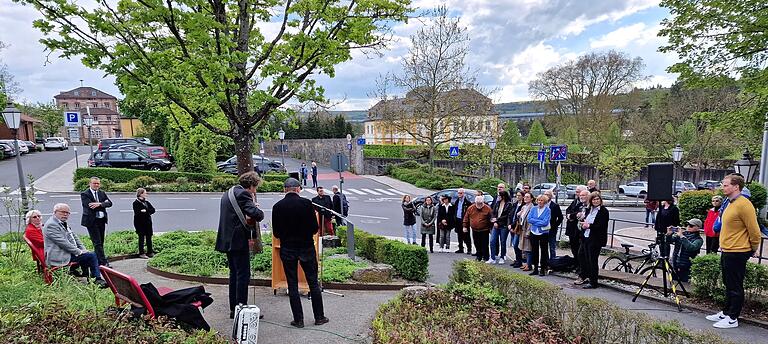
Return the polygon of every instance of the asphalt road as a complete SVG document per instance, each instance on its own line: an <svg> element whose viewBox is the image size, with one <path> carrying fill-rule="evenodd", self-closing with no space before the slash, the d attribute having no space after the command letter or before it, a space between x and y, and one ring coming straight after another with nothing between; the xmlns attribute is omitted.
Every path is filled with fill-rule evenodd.
<svg viewBox="0 0 768 344"><path fill-rule="evenodd" d="M72 146L68 150L60 151L45 151L21 155L21 159L25 182L28 183L27 175L31 175L36 179L55 169L63 163L74 158L74 150ZM0 160L0 187L9 187L14 190L19 188L16 157ZM89 149L85 146L85 151L83 151L83 147L78 147L78 153L83 153ZM86 163L80 161L81 166Z"/></svg>

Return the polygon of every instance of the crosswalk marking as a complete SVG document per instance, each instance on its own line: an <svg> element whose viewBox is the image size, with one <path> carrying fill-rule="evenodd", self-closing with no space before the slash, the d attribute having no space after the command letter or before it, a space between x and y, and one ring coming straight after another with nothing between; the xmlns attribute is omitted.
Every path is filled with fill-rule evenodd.
<svg viewBox="0 0 768 344"><path fill-rule="evenodd" d="M356 189L350 188L346 188L345 191L353 193L360 195L365 195L367 194L363 192Z"/></svg>
<svg viewBox="0 0 768 344"><path fill-rule="evenodd" d="M398 190L391 188L388 189L388 190L397 194L402 195L407 195L407 194Z"/></svg>
<svg viewBox="0 0 768 344"><path fill-rule="evenodd" d="M20 195L21 193L20 189L17 189L9 193L11 195ZM38 190L33 193L36 195L47 194L47 192ZM8 190L7 188L6 190Z"/></svg>
<svg viewBox="0 0 768 344"><path fill-rule="evenodd" d="M393 193L383 189L378 188L376 189L375 190L382 193L386 195L390 195L392 196L397 195Z"/></svg>
<svg viewBox="0 0 768 344"><path fill-rule="evenodd" d="M381 195L381 194L377 192L370 189L365 188L361 188L361 190L371 194L374 195Z"/></svg>
<svg viewBox="0 0 768 344"><path fill-rule="evenodd" d="M302 189L302 191L305 191L315 195L317 195L317 191L316 191L313 189Z"/></svg>

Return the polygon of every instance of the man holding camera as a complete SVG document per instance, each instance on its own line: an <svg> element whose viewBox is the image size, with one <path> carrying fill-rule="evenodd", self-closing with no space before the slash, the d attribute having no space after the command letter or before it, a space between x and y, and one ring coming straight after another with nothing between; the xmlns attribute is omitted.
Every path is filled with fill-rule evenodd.
<svg viewBox="0 0 768 344"><path fill-rule="evenodd" d="M697 256L703 244L703 240L699 234L702 224L701 220L695 218L687 221L685 230L678 227L669 227L667 231L667 243L673 243L675 247L671 258L678 280L682 282L688 282L690 277L691 260Z"/></svg>

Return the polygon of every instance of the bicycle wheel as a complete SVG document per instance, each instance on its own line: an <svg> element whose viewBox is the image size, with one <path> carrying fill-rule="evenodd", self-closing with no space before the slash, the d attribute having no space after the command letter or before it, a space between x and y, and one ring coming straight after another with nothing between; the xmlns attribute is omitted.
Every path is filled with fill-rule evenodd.
<svg viewBox="0 0 768 344"><path fill-rule="evenodd" d="M654 264L646 267L641 270L640 270L639 274L646 276L650 272L654 278L658 277L662 277L663 273L664 270L660 267L658 265L657 267L655 263Z"/></svg>
<svg viewBox="0 0 768 344"><path fill-rule="evenodd" d="M629 264L620 258L621 257L614 256L605 260L602 266L602 269L612 271L630 272L629 270L630 268L626 265Z"/></svg>

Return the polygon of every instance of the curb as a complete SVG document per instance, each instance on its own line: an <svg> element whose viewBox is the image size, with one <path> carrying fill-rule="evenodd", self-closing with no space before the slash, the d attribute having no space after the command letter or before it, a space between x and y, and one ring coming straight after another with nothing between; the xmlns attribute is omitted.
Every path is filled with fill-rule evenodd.
<svg viewBox="0 0 768 344"><path fill-rule="evenodd" d="M371 291L394 291L401 290L408 287L423 285L421 284L360 284L342 283L328 282L322 283L323 289L346 290ZM210 284L225 285L229 285L229 279L221 277L205 277L180 274L161 270L148 266L146 268L148 272L163 277L171 279ZM271 287L271 279L255 279L251 278L249 285L256 286Z"/></svg>
<svg viewBox="0 0 768 344"><path fill-rule="evenodd" d="M715 310L703 307L698 305L681 302L680 306L684 309L695 311L702 313L714 313L717 311ZM756 319L744 317L740 317L738 321L766 329L768 329L768 322ZM677 306L677 304L670 300L654 296L641 293L638 297L672 306ZM619 287L608 284L601 284L599 286L621 292L628 295L635 295L635 293ZM633 281L628 281L613 277L599 276L604 279L623 283L628 285L637 286ZM560 277L571 279L571 275L558 272L554 272L550 274ZM649 288L658 291L657 287L649 285Z"/></svg>

